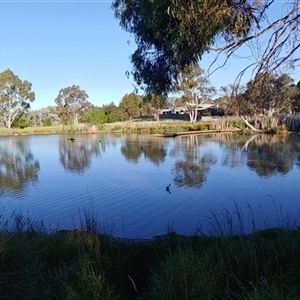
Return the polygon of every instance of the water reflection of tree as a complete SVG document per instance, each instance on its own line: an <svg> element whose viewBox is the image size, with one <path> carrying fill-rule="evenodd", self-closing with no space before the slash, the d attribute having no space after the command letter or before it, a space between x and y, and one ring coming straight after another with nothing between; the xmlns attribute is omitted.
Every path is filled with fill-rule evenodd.
<svg viewBox="0 0 300 300"><path fill-rule="evenodd" d="M201 187L206 180L206 175L212 165L216 163L216 158L210 153L206 151L204 145L207 143L204 138L200 139L200 136L191 135L184 138L178 139L175 148L171 150L171 155L177 157L174 167L172 171L175 176L174 181L176 186Z"/></svg>
<svg viewBox="0 0 300 300"><path fill-rule="evenodd" d="M99 142L99 140L95 137L94 139L90 138L89 139L85 138L76 138L74 142L70 141L65 136L61 136L59 143L59 152L60 158L59 160L65 170L74 173L82 173L86 171L91 165L91 161L92 155L100 156L101 150L104 151L106 143L103 141Z"/></svg>
<svg viewBox="0 0 300 300"><path fill-rule="evenodd" d="M245 163L250 169L254 171L260 176L270 176L276 174L276 173L287 174L292 167L294 162L299 154L299 137L295 135L271 135L262 134L258 135L253 135L249 136L245 135L239 135L239 137L232 135L221 135L219 141L224 154L223 160L223 164L231 167L235 167Z"/></svg>
<svg viewBox="0 0 300 300"><path fill-rule="evenodd" d="M166 148L163 139L154 139L131 137L126 137L122 146L121 147L121 152L126 159L130 162L137 163L142 156L149 160L156 165L158 165L164 161L167 154Z"/></svg>
<svg viewBox="0 0 300 300"><path fill-rule="evenodd" d="M150 160L150 161L156 165L158 165L164 161L166 157L167 153L162 139L152 139L154 140L149 140L148 142L143 144L143 151L145 158Z"/></svg>
<svg viewBox="0 0 300 300"><path fill-rule="evenodd" d="M224 134L218 134L217 139L222 150L223 157L222 158L222 164L229 167L233 168L246 164L247 160L247 153L243 150L245 146L252 138L246 135L226 133Z"/></svg>
<svg viewBox="0 0 300 300"><path fill-rule="evenodd" d="M126 158L126 160L133 163L137 163L138 162L140 157L141 157L142 151L142 144L139 142L135 142L131 140L127 140L126 138L125 143L123 143L121 147L121 151L122 155Z"/></svg>
<svg viewBox="0 0 300 300"><path fill-rule="evenodd" d="M19 139L12 138L10 139L6 139L4 144L0 144L0 188L5 191L6 190L12 190L17 193L21 193L24 189L29 183L36 183L38 179L38 173L40 169L40 165L38 161L34 157L32 153L24 141Z"/></svg>
<svg viewBox="0 0 300 300"><path fill-rule="evenodd" d="M255 171L261 176L270 176L277 173L286 174L290 171L297 156L297 152L295 148L296 145L291 141L289 136L267 135L261 135L256 138L255 143L250 143L248 147L248 160L247 164L250 169Z"/></svg>

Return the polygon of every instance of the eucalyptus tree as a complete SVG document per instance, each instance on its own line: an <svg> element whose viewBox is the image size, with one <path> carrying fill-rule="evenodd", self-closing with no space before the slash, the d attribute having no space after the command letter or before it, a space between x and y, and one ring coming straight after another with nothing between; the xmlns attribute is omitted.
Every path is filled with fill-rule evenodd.
<svg viewBox="0 0 300 300"><path fill-rule="evenodd" d="M55 102L57 105L57 111L59 115L63 121L70 120L70 119L77 125L80 117L82 117L89 111L93 108L93 105L89 102L87 100L89 97L86 91L80 89L79 85L72 85L72 86L64 88L60 90L58 95L55 100Z"/></svg>
<svg viewBox="0 0 300 300"><path fill-rule="evenodd" d="M247 83L246 86L241 86L237 84L231 84L221 89L224 93L223 99L218 101L228 113L241 117L248 127L255 131L266 128L263 124L272 123L271 127L276 126L277 121L278 120L272 117L276 113L290 113L293 109L299 88L293 84L293 79L287 74L276 75L271 73L263 73L257 75L255 85L252 80ZM251 124L250 119L262 128L257 128L256 124Z"/></svg>
<svg viewBox="0 0 300 300"><path fill-rule="evenodd" d="M9 69L8 69L0 73L0 114L3 118L4 124L7 128L11 128L11 126L16 117L19 116L30 108L30 102L33 102L35 99L35 94L32 90L32 84L26 80L23 81Z"/></svg>
<svg viewBox="0 0 300 300"><path fill-rule="evenodd" d="M145 88L147 92L166 93L172 90L172 85L184 67L193 64L197 65L205 53L213 52L217 54L216 62L220 68L243 46L251 46L251 51L255 51L256 60L248 65L257 73L276 70L280 67L294 65L300 59L296 55L296 50L300 48L299 39L299 31L300 5L299 0L293 0L289 2L282 1L283 14L274 21L270 21L270 8L274 7L278 10L279 3L274 0L175 0L114 0L112 6L116 17L120 22L121 27L133 35L137 44L137 48L131 56L133 67L132 75L137 84ZM220 66L219 56L222 52L226 55L224 62ZM260 38L264 38L266 43L260 44ZM243 69L240 75L244 74Z"/></svg>
<svg viewBox="0 0 300 300"><path fill-rule="evenodd" d="M125 95L122 99L119 105L119 107L121 110L125 118L129 120L130 121L132 121L133 118L135 118L139 117L140 114L141 98L133 92L129 94L125 94Z"/></svg>
<svg viewBox="0 0 300 300"><path fill-rule="evenodd" d="M199 106L207 103L211 101L211 98L215 92L215 88L212 86L208 77L204 75L204 70L197 65L190 65L185 67L183 71L178 75L177 83L175 83L175 91L182 94L181 99L184 103L187 110L190 116L190 121L195 123L197 119Z"/></svg>
<svg viewBox="0 0 300 300"><path fill-rule="evenodd" d="M149 93L142 97L142 106L141 110L144 116L145 115L149 115L153 116L156 120L157 121L159 121L159 116L162 108L163 108L168 104L167 97L162 94L157 94L153 92L154 93Z"/></svg>
<svg viewBox="0 0 300 300"><path fill-rule="evenodd" d="M253 85L251 80L247 85L247 90L244 92L243 97L247 102L251 104L252 111L249 113L256 115L266 115L270 117L275 113L282 112L288 112L292 111L294 99L297 92L297 88L292 85L293 79L287 74L281 74L280 76L276 76L270 73L260 74L255 85Z"/></svg>
<svg viewBox="0 0 300 300"><path fill-rule="evenodd" d="M119 108L114 104L116 103L112 102L110 104L106 104L102 106L102 108L107 116L112 113L112 111L116 110L117 109Z"/></svg>
<svg viewBox="0 0 300 300"><path fill-rule="evenodd" d="M33 126L46 126L57 125L61 123L61 121L56 111L53 107L48 107L46 108L42 108L37 110L33 110L27 113L27 116Z"/></svg>
<svg viewBox="0 0 300 300"><path fill-rule="evenodd" d="M294 97L293 106L293 111L298 112L300 112L300 81L298 81L298 82L295 86L296 89L296 93Z"/></svg>
<svg viewBox="0 0 300 300"><path fill-rule="evenodd" d="M137 43L137 49L131 57L134 68L133 75L137 83L146 85L147 91L162 93L170 90L174 79L179 73L180 69L191 64L196 64L203 55L214 42L217 37L221 35L227 40L246 35L250 30L253 23L259 23L260 14L264 11L254 4L261 1L247 1L205 0L201 1L195 0L190 1L182 0L151 0L115 0L112 6L115 12L115 16L120 20L120 25L126 30L134 35ZM256 10L250 5L255 5Z"/></svg>
<svg viewBox="0 0 300 300"><path fill-rule="evenodd" d="M227 115L239 116L240 117L249 114L249 112L253 111L253 109L249 107L249 103L245 101L245 97L242 96L246 89L246 87L235 83L234 84L230 84L226 86L222 86L221 88L221 92L223 95L215 102L217 103L224 109Z"/></svg>

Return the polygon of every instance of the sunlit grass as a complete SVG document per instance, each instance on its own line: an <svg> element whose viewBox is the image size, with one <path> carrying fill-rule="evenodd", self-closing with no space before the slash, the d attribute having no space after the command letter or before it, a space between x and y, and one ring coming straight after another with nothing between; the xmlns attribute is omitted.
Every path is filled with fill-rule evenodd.
<svg viewBox="0 0 300 300"><path fill-rule="evenodd" d="M211 117L208 119L202 118L204 119L192 124L188 121L179 120L163 119L156 121L152 119L143 121L140 119L129 121L99 124L92 126L92 124L86 123L82 123L77 126L73 124L69 124L53 126L44 126L30 127L22 129L15 128L11 129L3 128L5 127L0 128L0 136L15 135L47 134L65 134L88 133L158 133L185 132L198 133L202 131L207 132L216 132L239 131L244 133L249 131L244 121L236 117L226 116L228 117ZM289 129L284 125L270 127L268 122L262 127L266 129L266 133L279 134L286 134L290 130L296 131L294 129Z"/></svg>
<svg viewBox="0 0 300 300"><path fill-rule="evenodd" d="M8 128L0 127L0 135L3 136L25 135L44 134L58 134L62 133L62 127L61 125L57 125L57 126L37 127L30 127L22 129L18 128L6 129Z"/></svg>
<svg viewBox="0 0 300 300"><path fill-rule="evenodd" d="M218 119L211 121L202 121L192 124L187 121L174 120L148 121L142 121L138 120L133 122L125 121L127 122L122 122L102 124L100 126L91 128L88 124L86 127L82 124L77 129L74 124L64 125L50 126L42 127L44 126L29 127L21 129L17 128L8 129L3 127L0 128L0 136L29 135L58 134L94 133L151 133L185 132L205 131L210 130L214 131L222 129L236 130L233 125L233 122L226 119Z"/></svg>

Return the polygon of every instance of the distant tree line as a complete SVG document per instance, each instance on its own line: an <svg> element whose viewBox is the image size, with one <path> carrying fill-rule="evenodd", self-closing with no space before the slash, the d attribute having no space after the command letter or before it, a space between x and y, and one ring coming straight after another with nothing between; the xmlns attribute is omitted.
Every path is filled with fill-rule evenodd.
<svg viewBox="0 0 300 300"><path fill-rule="evenodd" d="M77 85L62 88L54 100L55 105L37 110L30 110L30 103L35 100L35 95L32 89L32 84L26 80L23 81L9 69L0 74L0 114L2 125L8 128L18 127L22 128L30 126L47 126L65 124L91 123L99 127L103 124L126 121L130 122L143 116L149 116L159 121L161 109L183 106L189 115L191 122L195 122L199 105L213 103L222 110L222 114L241 117L246 123L251 118L265 116L270 117L277 113L291 114L300 112L300 81L296 85L293 79L287 74L276 75L271 73L261 73L254 86L250 80L245 86L231 84L220 89L221 96L215 99L216 90L211 84L208 77L204 76L204 70L198 66L190 65L184 69L174 84L174 92L171 98L154 93L149 93L142 96L134 92L124 95L117 106L114 102L98 107L88 101L89 95Z"/></svg>
<svg viewBox="0 0 300 300"><path fill-rule="evenodd" d="M76 126L79 122L88 122L97 125L122 121L131 121L141 116L141 114L148 114L152 115L158 119L160 110L167 105L167 98L155 95L140 96L133 92L124 96L118 106L114 103L106 104L101 107L97 107L88 101L89 96L86 91L81 89L79 85L74 85L67 87L61 89L54 101L56 105L36 110L31 110L30 105L35 99L35 94L32 90L32 84L26 80L23 81L9 69L0 74L0 120L3 126L9 128L18 127L22 128L30 126L48 126L60 124L68 124L72 123Z"/></svg>

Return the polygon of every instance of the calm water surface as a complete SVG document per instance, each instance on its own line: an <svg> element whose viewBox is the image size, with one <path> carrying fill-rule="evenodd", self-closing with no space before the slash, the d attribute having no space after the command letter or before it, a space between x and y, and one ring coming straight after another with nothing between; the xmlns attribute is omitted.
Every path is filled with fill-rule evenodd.
<svg viewBox="0 0 300 300"><path fill-rule="evenodd" d="M300 182L300 135L278 136L263 135L247 136L227 134L204 136L190 136L164 139L143 135L76 135L74 142L68 140L71 136L54 135L44 136L0 137L0 186L1 190L0 203L1 223L10 218L13 211L36 220L42 220L49 229L71 229L79 226L85 215L96 218L98 226L118 236L149 238L172 229L184 234L193 234L202 231L214 230L218 222L213 221L214 215L222 223L229 216L233 217L237 232L242 229L238 222L240 218L234 203L237 203L245 227L250 226L254 216L256 228L279 225L284 221L298 220ZM170 184L170 193L166 192L166 186Z"/></svg>

